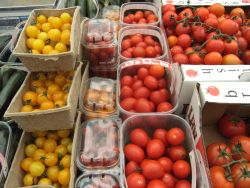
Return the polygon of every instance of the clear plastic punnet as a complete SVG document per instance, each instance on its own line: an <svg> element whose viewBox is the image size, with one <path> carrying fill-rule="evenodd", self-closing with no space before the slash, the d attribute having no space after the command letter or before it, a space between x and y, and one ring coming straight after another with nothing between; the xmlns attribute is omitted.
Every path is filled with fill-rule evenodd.
<svg viewBox="0 0 250 188"><path fill-rule="evenodd" d="M116 22L112 21L108 19L91 19L81 23L83 24L82 37L81 43L83 47L83 53L86 57L85 58L90 62L90 66L99 67L108 67L113 66L117 64L117 26Z"/></svg>
<svg viewBox="0 0 250 188"><path fill-rule="evenodd" d="M184 147L189 155L188 162L190 162L191 170L191 174L189 180L192 184L191 188L196 188L200 187L200 182L197 181L197 178L201 176L199 168L199 164L197 162L197 157L192 134L192 131L189 124L182 118L176 115L170 114L155 114L148 115L139 115L131 117L124 121L120 133L120 148L124 148L129 142L129 135L131 131L137 128L141 128L145 130L151 137L155 129L161 128L167 130L174 127L177 127L181 129L185 132L185 139L182 146ZM125 175L125 165L126 163L123 149L120 151L121 157L120 157L122 168L121 166L124 181L123 181L125 188L128 188Z"/></svg>
<svg viewBox="0 0 250 188"><path fill-rule="evenodd" d="M148 23L148 24L156 26L159 26L161 18L161 9L158 8L154 3L148 2L128 2L130 3L125 3L121 6L120 17L120 25L123 27L133 25L135 24L129 24L124 22L124 17L131 13L134 13L139 10L142 11L150 11L154 13L154 15L158 17L158 20L156 22Z"/></svg>
<svg viewBox="0 0 250 188"><path fill-rule="evenodd" d="M157 27L158 26L146 25L130 25L132 26L123 27L119 32L118 48L119 62L123 63L121 62L127 61L133 59L137 59L135 58L128 58L122 55L122 47L121 45L123 40L130 36L137 34L139 34L145 36L147 35L152 37L153 38L159 43L162 50L162 54L154 58L151 59L154 59L163 60L163 61L168 59L169 58L167 52L167 45L165 36L161 28Z"/></svg>
<svg viewBox="0 0 250 188"><path fill-rule="evenodd" d="M173 107L171 110L164 112L157 112L157 114L170 114L175 112L178 106L178 89L176 86L175 75L172 75L171 68L171 64L168 63L164 61L152 59L139 59L137 60L133 60L124 62L120 64L117 70L117 87L116 96L117 106L119 113L120 117L124 120L130 116L148 114L155 114L155 112L141 113L132 111L128 111L124 109L121 105L121 78L126 75L135 76L137 71L138 70L142 67L148 67L151 65L161 65L165 70L165 74L164 78L168 81L166 88L170 93L170 98L169 102L171 103Z"/></svg>
<svg viewBox="0 0 250 188"><path fill-rule="evenodd" d="M80 143L78 148L81 151L78 151L77 164L78 167L81 171L97 169L107 169L113 167L118 164L119 160L119 128L121 125L121 119L113 117L115 118L110 118L90 120L85 123L81 125L80 129L81 133Z"/></svg>
<svg viewBox="0 0 250 188"><path fill-rule="evenodd" d="M88 70L90 71L90 76L93 77L100 77L112 79L116 80L116 76L117 66L113 66L115 67L101 68L96 67L92 67Z"/></svg>
<svg viewBox="0 0 250 188"><path fill-rule="evenodd" d="M116 85L114 80L104 78L96 77L91 77L87 82L82 92L82 96L80 99L81 108L88 119L107 116L114 114L116 111L116 104L115 99Z"/></svg>
<svg viewBox="0 0 250 188"><path fill-rule="evenodd" d="M75 188L121 188L119 178L117 178L117 176L111 173L107 172L102 172L104 173L98 172L100 173L88 173L80 175L76 181Z"/></svg>

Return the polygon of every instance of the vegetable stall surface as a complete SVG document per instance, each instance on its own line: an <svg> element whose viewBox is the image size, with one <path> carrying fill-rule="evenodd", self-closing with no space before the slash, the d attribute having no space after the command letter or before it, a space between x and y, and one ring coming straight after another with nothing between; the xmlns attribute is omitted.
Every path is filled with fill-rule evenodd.
<svg viewBox="0 0 250 188"><path fill-rule="evenodd" d="M218 65L249 64L250 54L248 44L250 41L250 31L247 17L246 16L246 12L241 8L233 8L230 12L226 12L225 7L218 3L217 3L207 7L200 7L196 8L190 7L184 8L180 11L177 10L175 6L168 4L163 6L162 9L163 14L162 19L168 38L168 42L170 47L174 62L178 62L180 64L195 64Z"/></svg>

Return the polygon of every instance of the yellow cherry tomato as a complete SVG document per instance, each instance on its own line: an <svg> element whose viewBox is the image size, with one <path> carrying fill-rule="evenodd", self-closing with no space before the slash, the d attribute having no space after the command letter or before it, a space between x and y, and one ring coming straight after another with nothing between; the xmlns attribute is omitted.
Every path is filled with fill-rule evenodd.
<svg viewBox="0 0 250 188"><path fill-rule="evenodd" d="M44 137L37 137L35 140L35 145L39 148L43 148L43 146L45 142L46 138Z"/></svg>
<svg viewBox="0 0 250 188"><path fill-rule="evenodd" d="M37 99L37 103L40 105L46 101L48 101L49 100L46 94L42 93L40 93L39 95L38 93Z"/></svg>
<svg viewBox="0 0 250 188"><path fill-rule="evenodd" d="M38 185L52 185L52 181L48 178L43 178L39 180Z"/></svg>
<svg viewBox="0 0 250 188"><path fill-rule="evenodd" d="M30 38L36 38L40 32L40 31L36 26L30 25L28 27L27 25L26 31L26 35Z"/></svg>
<svg viewBox="0 0 250 188"><path fill-rule="evenodd" d="M64 145L58 145L55 150L55 153L57 153L59 157L60 158L66 155L67 153L67 147Z"/></svg>
<svg viewBox="0 0 250 188"><path fill-rule="evenodd" d="M33 54L41 54L38 50L32 49L31 52Z"/></svg>
<svg viewBox="0 0 250 188"><path fill-rule="evenodd" d="M70 155L72 152L72 142L67 145L67 150Z"/></svg>
<svg viewBox="0 0 250 188"><path fill-rule="evenodd" d="M23 185L26 186L31 186L36 184L37 182L37 177L32 176L29 172L28 174L25 175L23 179Z"/></svg>
<svg viewBox="0 0 250 188"><path fill-rule="evenodd" d="M65 155L61 160L59 164L61 165L59 166L62 166L64 168L70 168L71 160L71 155L67 154L69 155Z"/></svg>
<svg viewBox="0 0 250 188"><path fill-rule="evenodd" d="M50 45L45 45L42 51L43 54L48 54L53 50L55 49Z"/></svg>
<svg viewBox="0 0 250 188"><path fill-rule="evenodd" d="M66 52L67 51L67 47L63 42L59 42L55 45L55 49L62 53L62 52Z"/></svg>
<svg viewBox="0 0 250 188"><path fill-rule="evenodd" d="M58 29L51 29L48 33L49 39L55 42L59 42L61 39L61 31Z"/></svg>
<svg viewBox="0 0 250 188"><path fill-rule="evenodd" d="M70 33L71 35L70 30L63 30L61 36L61 42L67 45L71 44L70 43Z"/></svg>
<svg viewBox="0 0 250 188"><path fill-rule="evenodd" d="M33 158L35 161L39 161L39 160L43 161L45 157L46 153L46 151L42 149L37 149L34 153Z"/></svg>
<svg viewBox="0 0 250 188"><path fill-rule="evenodd" d="M58 74L55 78L54 80L55 84L56 84L61 87L65 84L66 80L65 76L60 74Z"/></svg>
<svg viewBox="0 0 250 188"><path fill-rule="evenodd" d="M64 96L64 92L62 91L57 91L53 93L52 98L54 102L58 100L63 100Z"/></svg>
<svg viewBox="0 0 250 188"><path fill-rule="evenodd" d="M25 104L29 104L33 106L35 106L37 103L37 94L35 92L31 91L28 91L24 93L23 98L23 103Z"/></svg>
<svg viewBox="0 0 250 188"><path fill-rule="evenodd" d="M48 33L53 27L52 26L50 23L46 22L47 23L43 23L41 28L42 30L43 31Z"/></svg>
<svg viewBox="0 0 250 188"><path fill-rule="evenodd" d="M52 84L48 87L47 92L48 90L48 94L53 95L56 91L60 91L61 90L59 86L56 84Z"/></svg>
<svg viewBox="0 0 250 188"><path fill-rule="evenodd" d="M55 133L57 132L50 132L49 134L48 132L47 138L49 138L57 141L59 138L57 134Z"/></svg>
<svg viewBox="0 0 250 188"><path fill-rule="evenodd" d="M42 87L37 87L35 91L37 94L44 93L46 93L47 89L46 91L46 88Z"/></svg>
<svg viewBox="0 0 250 188"><path fill-rule="evenodd" d="M60 17L63 23L71 23L72 22L72 18L70 14L65 12L61 14Z"/></svg>
<svg viewBox="0 0 250 188"><path fill-rule="evenodd" d="M44 15L39 15L36 19L38 23L42 24L47 22L47 17Z"/></svg>
<svg viewBox="0 0 250 188"><path fill-rule="evenodd" d="M65 101L63 100L58 100L54 101L54 103L56 108L60 108L65 106Z"/></svg>
<svg viewBox="0 0 250 188"><path fill-rule="evenodd" d="M29 172L29 168L32 162L34 162L34 159L30 157L28 157L24 159L21 161L21 167L24 171Z"/></svg>
<svg viewBox="0 0 250 188"><path fill-rule="evenodd" d="M37 37L39 39L40 39L46 43L47 42L49 38L47 33L45 32L40 32Z"/></svg>
<svg viewBox="0 0 250 188"><path fill-rule="evenodd" d="M21 107L20 112L30 112L34 110L32 106L30 105L25 105Z"/></svg>
<svg viewBox="0 0 250 188"><path fill-rule="evenodd" d="M61 28L62 31L67 30L71 30L71 24L69 23L64 23Z"/></svg>
<svg viewBox="0 0 250 188"><path fill-rule="evenodd" d="M50 138L46 140L44 144L44 150L47 152L54 152L57 146L57 144L56 140L52 139L50 139Z"/></svg>
<svg viewBox="0 0 250 188"><path fill-rule="evenodd" d="M41 23L37 23L36 26L40 31L42 28L42 24Z"/></svg>
<svg viewBox="0 0 250 188"><path fill-rule="evenodd" d="M58 173L58 181L61 185L66 186L70 185L69 184L70 178L70 170L67 168L62 170Z"/></svg>
<svg viewBox="0 0 250 188"><path fill-rule="evenodd" d="M36 177L40 176L44 173L45 169L45 165L40 161L34 161L36 162L32 162L29 168L29 171L31 175Z"/></svg>
<svg viewBox="0 0 250 188"><path fill-rule="evenodd" d="M61 138L65 138L69 137L69 136L71 132L69 129L65 129L63 130L59 130L57 131L57 135Z"/></svg>
<svg viewBox="0 0 250 188"><path fill-rule="evenodd" d="M47 110L55 108L55 104L51 101L49 100L45 100L47 101L42 102L40 106L40 109L43 110Z"/></svg>
<svg viewBox="0 0 250 188"><path fill-rule="evenodd" d="M72 142L72 139L68 137L64 138L63 137L60 141L60 145L61 144L66 146Z"/></svg>
<svg viewBox="0 0 250 188"><path fill-rule="evenodd" d="M54 182L57 182L58 178L59 168L58 166L52 166L48 168L46 172L47 177Z"/></svg>
<svg viewBox="0 0 250 188"><path fill-rule="evenodd" d="M61 19L58 17L53 17L48 21L51 23L52 27L56 29L60 29L61 28L63 23Z"/></svg>
<svg viewBox="0 0 250 188"><path fill-rule="evenodd" d="M44 82L40 80L32 80L30 86L32 91L37 91L35 90L39 87L44 87Z"/></svg>
<svg viewBox="0 0 250 188"><path fill-rule="evenodd" d="M40 52L42 52L43 49L45 45L44 41L40 39L35 39L32 44L32 49L36 50Z"/></svg>
<svg viewBox="0 0 250 188"><path fill-rule="evenodd" d="M42 82L46 81L47 77L46 79L46 74L42 72L40 72L36 74L36 78L39 80L44 81Z"/></svg>
<svg viewBox="0 0 250 188"><path fill-rule="evenodd" d="M29 38L26 40L26 44L29 49L32 49L32 45L35 39L33 38Z"/></svg>
<svg viewBox="0 0 250 188"><path fill-rule="evenodd" d="M56 165L58 161L58 157L57 154L50 152L51 153L47 153L45 156L45 159L44 163L48 166L50 167Z"/></svg>
<svg viewBox="0 0 250 188"><path fill-rule="evenodd" d="M25 155L28 157L33 157L34 154L37 149L37 146L33 144L30 144L26 146L25 149Z"/></svg>

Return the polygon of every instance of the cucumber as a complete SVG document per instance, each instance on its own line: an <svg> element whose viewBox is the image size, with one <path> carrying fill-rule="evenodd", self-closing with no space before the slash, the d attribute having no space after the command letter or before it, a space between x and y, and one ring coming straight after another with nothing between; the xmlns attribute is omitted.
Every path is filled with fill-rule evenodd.
<svg viewBox="0 0 250 188"><path fill-rule="evenodd" d="M11 39L13 37L10 35L2 35L4 36L0 36L0 52L1 52Z"/></svg>
<svg viewBox="0 0 250 188"><path fill-rule="evenodd" d="M12 74L7 83L3 88L0 93L0 118L2 117L9 104L11 100L14 96L16 92L19 88L23 82L25 78L26 74L26 72L25 71L17 70L16 72Z"/></svg>

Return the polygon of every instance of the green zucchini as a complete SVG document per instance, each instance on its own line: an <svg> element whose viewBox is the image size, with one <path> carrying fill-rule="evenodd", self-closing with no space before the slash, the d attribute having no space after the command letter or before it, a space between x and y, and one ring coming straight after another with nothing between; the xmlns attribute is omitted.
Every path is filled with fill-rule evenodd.
<svg viewBox="0 0 250 188"><path fill-rule="evenodd" d="M0 118L1 118L5 111L12 98L13 98L16 92L19 88L23 82L25 78L26 74L26 72L25 71L17 70L16 72L12 74L7 83L3 88L0 93Z"/></svg>
<svg viewBox="0 0 250 188"><path fill-rule="evenodd" d="M10 35L2 35L4 36L0 36L0 52L1 52L11 39L13 37Z"/></svg>
<svg viewBox="0 0 250 188"><path fill-rule="evenodd" d="M17 57L12 54L14 53L11 53L9 57L7 62L17 62L18 60L18 58Z"/></svg>

